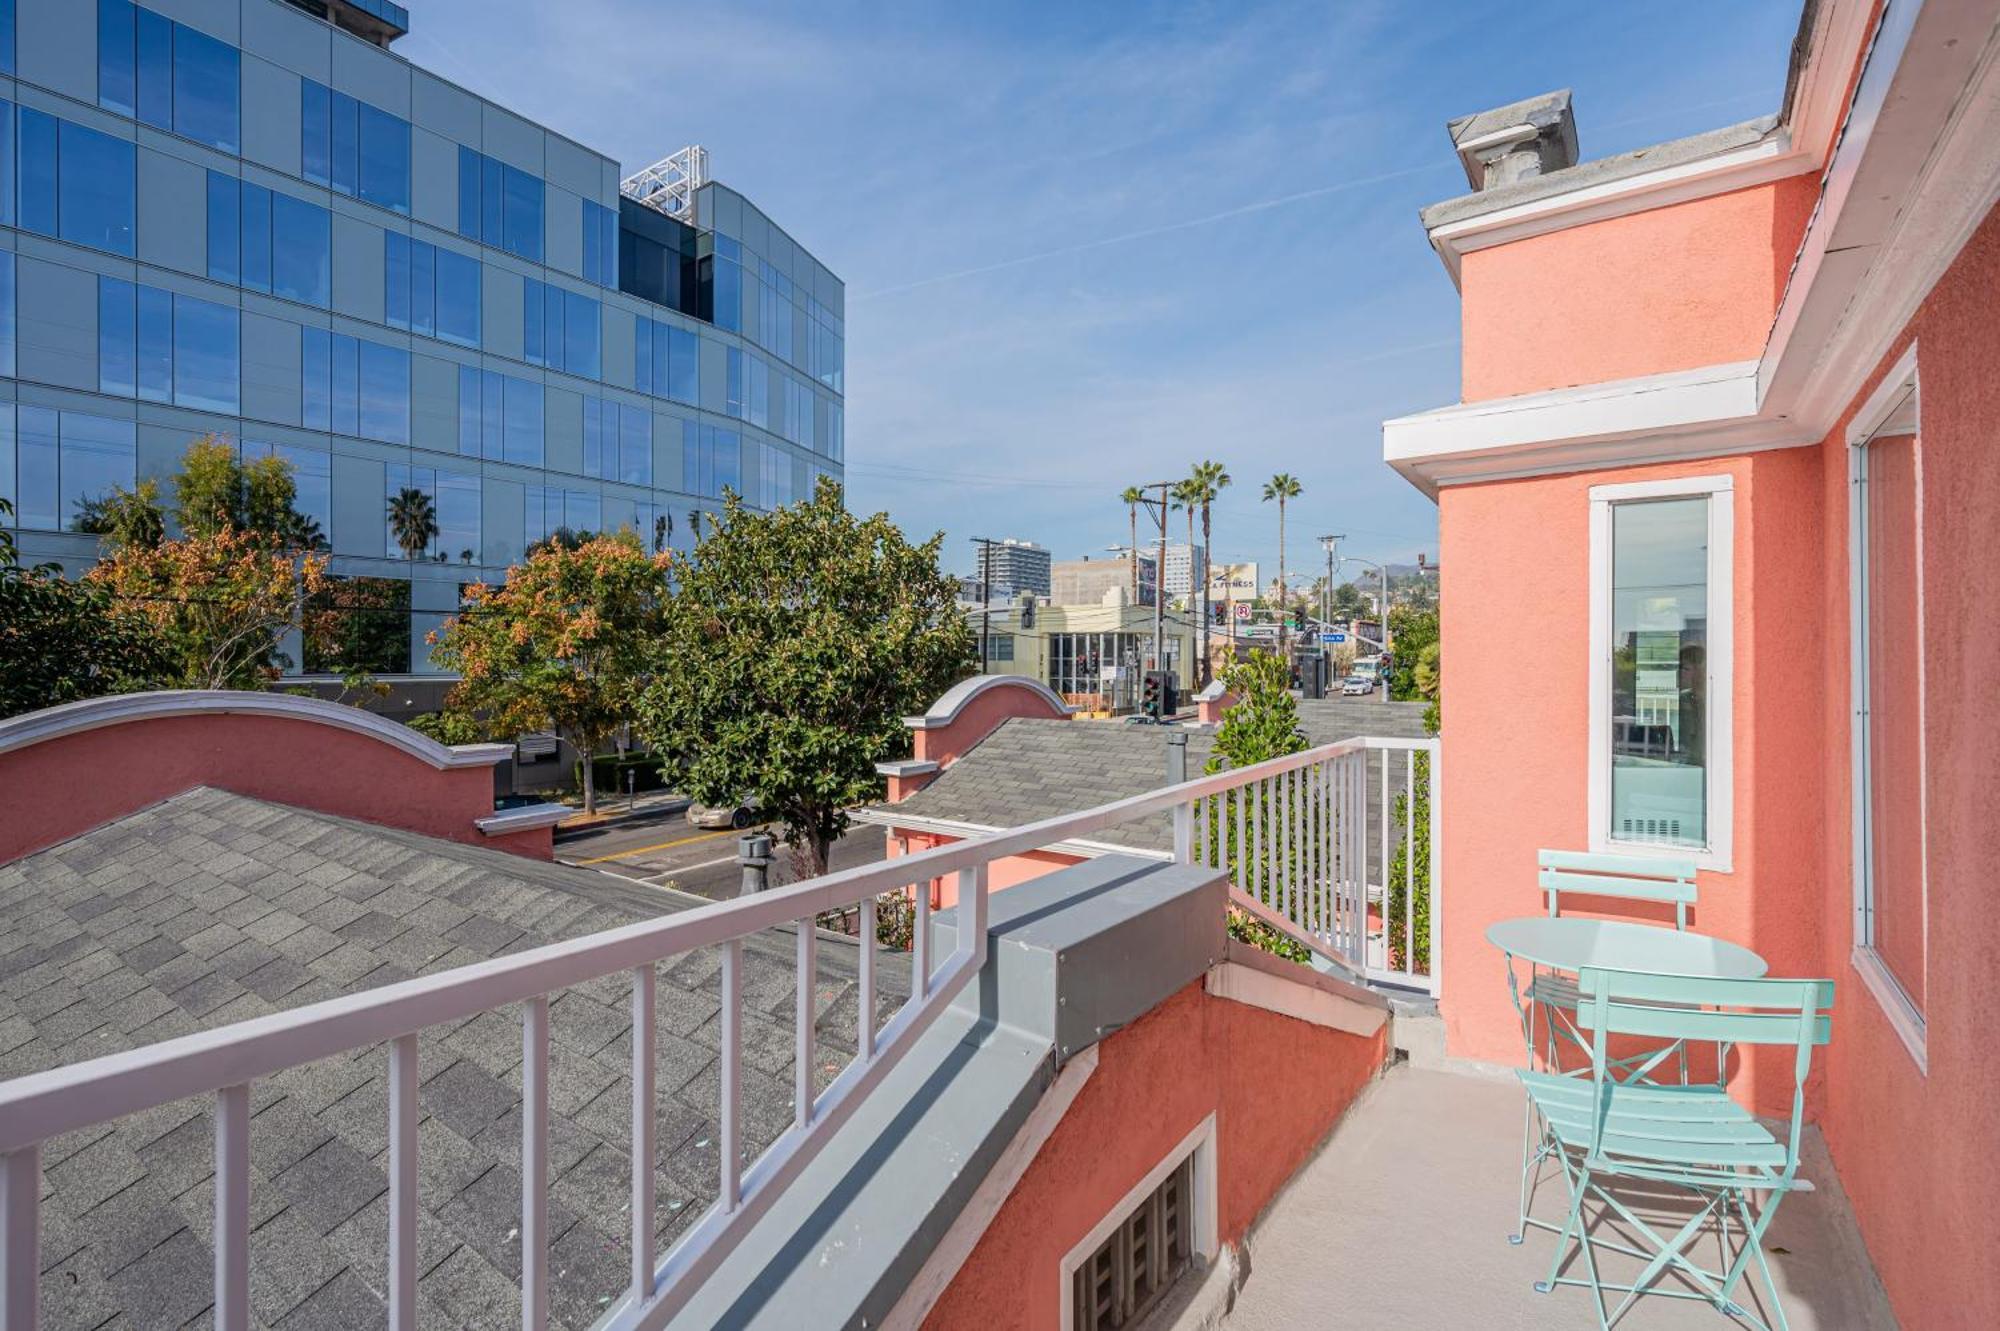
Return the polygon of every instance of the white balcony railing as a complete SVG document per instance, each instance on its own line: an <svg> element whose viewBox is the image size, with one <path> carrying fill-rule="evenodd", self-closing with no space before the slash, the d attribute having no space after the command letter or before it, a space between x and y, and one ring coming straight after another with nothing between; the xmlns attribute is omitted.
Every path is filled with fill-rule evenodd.
<svg viewBox="0 0 2000 1331"><path fill-rule="evenodd" d="M215 1327L238 1331L250 1325L250 1089L258 1080L336 1055L386 1046L389 1156L387 1296L391 1331L417 1326L418 1108L420 1037L425 1030L518 1004L523 1037L522 1325L538 1331L548 1320L549 1002L557 991L624 972L632 977L632 1083L635 1110L653 1103L655 967L698 948L720 946L719 1196L712 1208L663 1255L654 1239L654 1114L631 1115L632 1280L599 1325L635 1329L664 1325L985 963L989 864L1162 812L1173 813L1177 858L1229 867L1233 901L1347 971L1427 984L1435 973L1423 908L1398 915L1388 806L1391 755L1403 754L1409 796L1435 782L1436 741L1350 740L1063 816L777 889L0 1083L0 1326L19 1331L37 1326L42 1144L57 1136L202 1094L215 1096ZM745 1164L738 1090L742 1053L742 942L761 931L790 924L797 932L795 1121L759 1156ZM875 1026L875 899L954 873L968 922L949 957L933 958L927 892L918 892L910 996L884 1026ZM828 912L857 909L861 918L857 1054L824 1090L815 1090L814 919ZM1379 768L1384 810L1371 821L1365 786ZM1406 826L1403 845L1412 853L1421 836ZM1403 952L1387 936L1401 919Z"/></svg>

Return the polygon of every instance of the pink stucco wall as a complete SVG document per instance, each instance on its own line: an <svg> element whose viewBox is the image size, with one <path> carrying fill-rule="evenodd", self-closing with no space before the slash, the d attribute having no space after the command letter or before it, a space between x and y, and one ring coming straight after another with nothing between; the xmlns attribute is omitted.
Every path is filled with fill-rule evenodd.
<svg viewBox="0 0 2000 1331"><path fill-rule="evenodd" d="M1000 683L974 697L948 725L914 730L914 758L948 765L979 742L1003 721L1012 717L1047 719L1066 719L1069 713L1052 703L1027 680L1003 677Z"/></svg>
<svg viewBox="0 0 2000 1331"><path fill-rule="evenodd" d="M989 863L987 871L989 890L999 890L1020 884L1054 871L1081 862L1081 857L1049 851L1037 851L999 858ZM891 858L954 843L962 839L933 833L892 830L888 840L887 854ZM933 906L939 910L955 906L958 897L956 874L932 881L931 888Z"/></svg>
<svg viewBox="0 0 2000 1331"><path fill-rule="evenodd" d="M552 855L552 832L546 827L489 839L473 823L493 812L493 775L489 766L440 770L380 740L305 720L250 714L151 717L62 736L0 755L0 864L50 845L202 784L264 800L545 859Z"/></svg>
<svg viewBox="0 0 2000 1331"><path fill-rule="evenodd" d="M1218 1234L1223 1243L1235 1243L1334 1125L1384 1061L1387 1027L1372 1037L1353 1036L1208 994L1199 980L1101 1044L1097 1067L925 1321L927 1328L1052 1329L1060 1327L1062 1259L1139 1181L1212 1112L1216 1118Z"/></svg>
<svg viewBox="0 0 2000 1331"><path fill-rule="evenodd" d="M1462 399L1471 401L1751 359L1759 355L1817 191L1817 175L1804 175L1467 253L1462 260Z"/></svg>
<svg viewBox="0 0 2000 1331"><path fill-rule="evenodd" d="M1916 339L1921 377L1925 728L1927 1073L1911 1058L1852 965L1846 422L1818 445L1714 460L1448 488L1440 495L1444 686L1444 1015L1452 1053L1516 1063L1519 1031L1485 927L1495 919L1538 911L1534 850L1587 845L1588 491L1593 484L1727 473L1735 498L1734 868L1702 875L1694 926L1759 950L1777 975L1831 975L1838 983L1833 1044L1817 1059L1807 1112L1821 1123L1877 1269L1906 1326L2000 1326L1990 1202L2000 1184L2000 1064L1986 1030L2000 994L2000 923L1989 886L2000 848L1992 795L2000 789L2000 581L1981 554L2000 525L2000 363L1993 354L1992 311L2000 306L2000 216L1989 216L1921 306L1890 358ZM1724 238L1669 211L1624 231L1619 255L1596 248L1603 237L1565 234L1532 242L1542 255L1495 253L1467 290L1467 398L1656 372L1757 355L1772 306L1749 247L1728 258ZM1790 1076L1779 1060L1751 1059L1732 1086L1760 1110L1785 1109ZM1736 198L1737 226L1782 240L1798 204L1773 195L1759 208ZM1530 296L1532 274L1563 268L1583 277L1559 297ZM1625 283L1615 308L1599 276Z"/></svg>

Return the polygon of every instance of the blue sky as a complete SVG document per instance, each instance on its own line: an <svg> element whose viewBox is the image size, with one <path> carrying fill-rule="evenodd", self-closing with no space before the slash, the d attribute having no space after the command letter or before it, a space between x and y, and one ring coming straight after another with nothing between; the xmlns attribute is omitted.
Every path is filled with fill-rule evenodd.
<svg viewBox="0 0 2000 1331"><path fill-rule="evenodd" d="M1276 562L1276 514L1257 492L1280 469L1304 482L1289 519L1293 566L1315 559L1312 535L1345 530L1354 554L1402 560L1435 546L1435 508L1380 463L1379 421L1457 399L1457 297L1415 219L1419 205L1465 192L1443 121L1556 87L1572 87L1584 156L1598 157L1777 110L1798 1L1689 0L1670 6L1591 3L937 3L675 4L635 0L417 0L404 55L636 167L692 141L708 146L715 175L752 198L847 282L849 503L889 511L915 536L947 530L947 567L970 569L969 535L1026 537L1070 558L1125 539L1124 485L1178 474L1200 457L1224 461L1236 480L1215 513L1217 557Z"/></svg>

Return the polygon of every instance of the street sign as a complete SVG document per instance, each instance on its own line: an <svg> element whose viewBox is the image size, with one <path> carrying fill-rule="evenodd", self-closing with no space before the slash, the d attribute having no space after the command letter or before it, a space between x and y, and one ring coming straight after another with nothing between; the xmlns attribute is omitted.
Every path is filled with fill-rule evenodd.
<svg viewBox="0 0 2000 1331"><path fill-rule="evenodd" d="M1322 643L1333 644L1345 643L1347 636L1344 632L1325 632L1320 635Z"/></svg>
<svg viewBox="0 0 2000 1331"><path fill-rule="evenodd" d="M1252 606L1246 602L1238 602L1235 608L1235 617L1239 620L1250 620L1252 612Z"/></svg>

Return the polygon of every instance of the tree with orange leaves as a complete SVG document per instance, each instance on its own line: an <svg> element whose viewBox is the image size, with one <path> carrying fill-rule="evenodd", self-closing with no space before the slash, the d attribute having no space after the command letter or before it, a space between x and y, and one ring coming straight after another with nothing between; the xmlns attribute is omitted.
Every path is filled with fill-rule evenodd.
<svg viewBox="0 0 2000 1331"><path fill-rule="evenodd" d="M671 592L671 552L647 554L631 532L589 538L571 549L553 541L540 546L499 585L468 587L462 611L429 637L434 663L461 676L447 699L452 710L480 713L492 733L507 734L549 728L569 739L583 756L585 812L594 812L596 801L590 759L628 719L647 664L647 649L661 632Z"/></svg>
<svg viewBox="0 0 2000 1331"><path fill-rule="evenodd" d="M174 667L174 688L262 689L285 664L278 645L282 634L295 625L301 600L322 590L327 561L320 553L276 547L266 535L225 525L216 531L148 545L136 542L118 547L84 576L86 582L106 589L123 609L149 624L164 643Z"/></svg>

